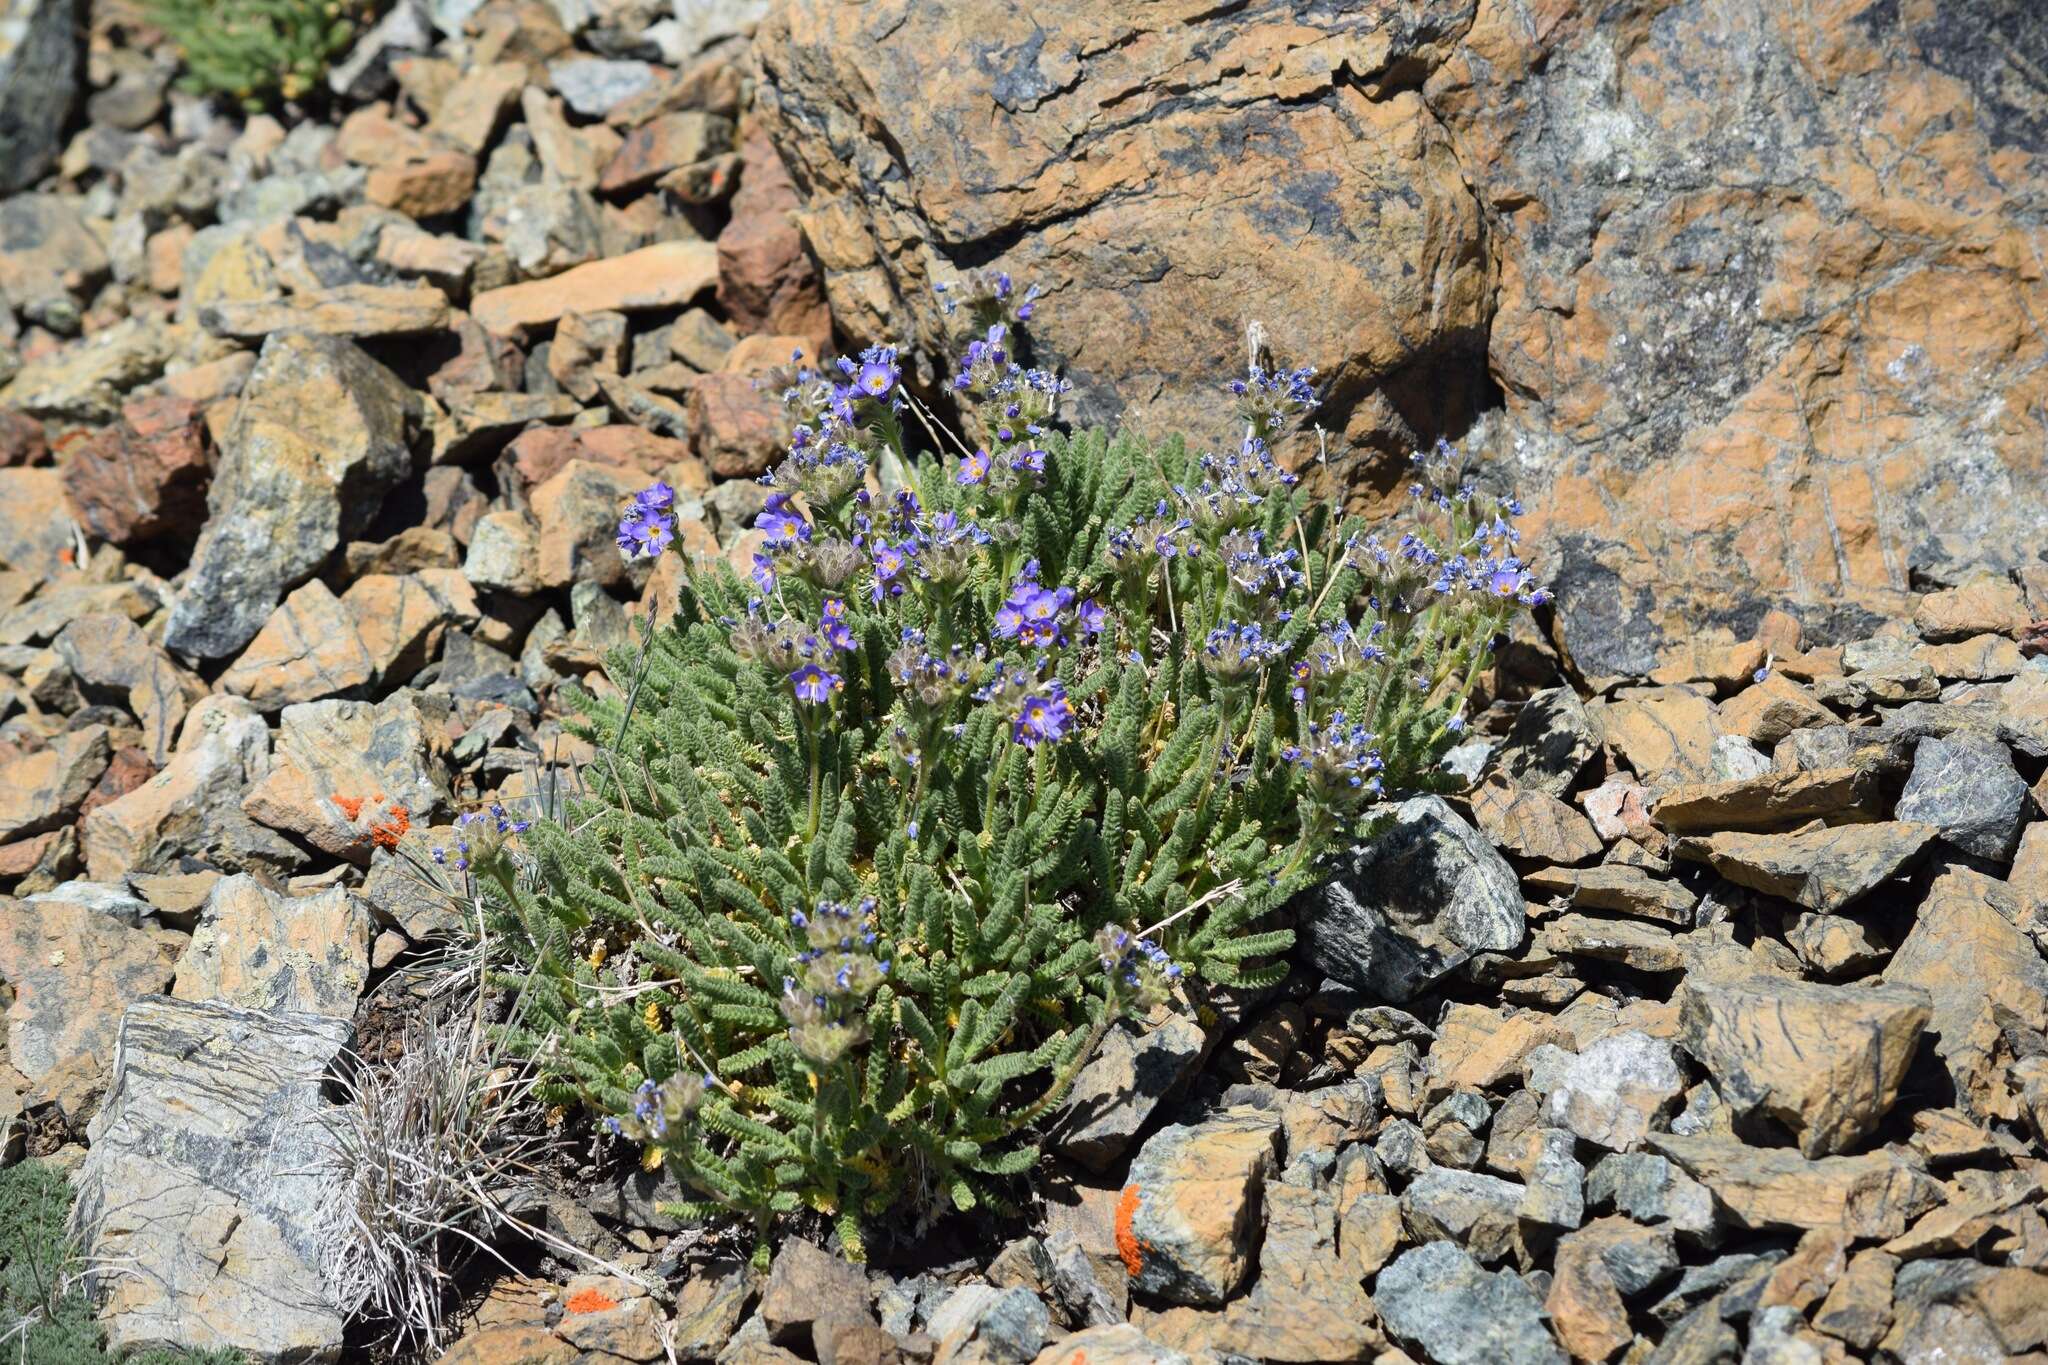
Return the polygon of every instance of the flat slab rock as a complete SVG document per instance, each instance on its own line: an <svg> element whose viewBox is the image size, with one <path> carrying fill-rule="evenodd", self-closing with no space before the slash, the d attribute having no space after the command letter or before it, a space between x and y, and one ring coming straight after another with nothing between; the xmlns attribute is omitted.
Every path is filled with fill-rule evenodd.
<svg viewBox="0 0 2048 1365"><path fill-rule="evenodd" d="M111 1350L234 1348L256 1365L323 1365L341 1360L343 1319L319 1267L311 1229L339 1191L321 1167L332 1142L321 1081L353 1036L348 1021L307 1014L266 1014L213 1004L152 997L133 1004L121 1026L112 1079L90 1131L90 1150L74 1179L79 1194L72 1219L90 1263Z"/></svg>
<svg viewBox="0 0 2048 1365"><path fill-rule="evenodd" d="M1789 900L1812 911L1833 912L1850 904L1908 867L1939 832L1932 824L1889 822L1824 828L1796 834L1729 833L1681 840L1676 849L1679 856L1709 863L1718 873L1740 886Z"/></svg>

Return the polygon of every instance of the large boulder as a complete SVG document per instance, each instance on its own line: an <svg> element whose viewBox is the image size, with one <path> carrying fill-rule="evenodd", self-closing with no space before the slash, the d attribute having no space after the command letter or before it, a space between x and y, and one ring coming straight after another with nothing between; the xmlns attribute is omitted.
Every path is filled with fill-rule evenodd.
<svg viewBox="0 0 2048 1365"><path fill-rule="evenodd" d="M1033 344L1076 382L1073 415L1224 440L1230 423L1212 385L1242 364L1245 322L1262 319L1290 357L1323 366L1333 466L1361 505L1396 485L1405 450L1439 434L1466 440L1520 484L1573 659L1589 678L1646 672L1703 626L1752 631L1768 606L1791 605L1814 643L1835 643L1905 606L1914 575L1946 582L2024 562L2048 517L2047 280L2037 265L2048 152L2038 73L2048 61L2048 8L2008 3L1787 7L1764 0L1625 0L1599 7L1427 0L1404 6L1006 4L782 5L760 30L764 103L804 202L796 218L845 334L936 344L948 323L930 287L981 266L1052 289Z"/></svg>
<svg viewBox="0 0 2048 1365"><path fill-rule="evenodd" d="M1293 355L1322 366L1338 397L1331 421L1386 449L1407 448L1419 435L1400 409L1425 384L1434 404L1464 375L1478 393L1477 365L1446 366L1446 355L1479 352L1491 288L1481 216L1452 139L1416 89L1412 73L1434 67L1460 24L1457 3L1437 0L1400 11L1338 6L1301 18L1273 6L1113 5L1067 0L1026 8L980 1L934 6L890 0L875 4L779 6L757 36L771 131L809 201L796 220L821 267L838 328L856 337L941 343L949 323L932 288L981 266L1046 286L1056 301L1032 327L1037 360L1056 364L1074 381L1076 415L1224 439L1235 425L1218 385L1245 365L1245 323L1263 318Z"/></svg>

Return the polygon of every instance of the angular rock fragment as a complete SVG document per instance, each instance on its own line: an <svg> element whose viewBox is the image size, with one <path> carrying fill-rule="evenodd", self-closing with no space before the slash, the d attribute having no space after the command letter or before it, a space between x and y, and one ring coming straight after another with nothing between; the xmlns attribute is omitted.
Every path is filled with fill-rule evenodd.
<svg viewBox="0 0 2048 1365"><path fill-rule="evenodd" d="M1097 1052L1078 1075L1064 1109L1056 1144L1059 1150L1095 1171L1105 1170L1127 1149L1161 1102L1177 1093L1198 1067L1206 1040L1201 1028L1185 1016L1174 1012L1149 1031L1141 1032L1120 1025L1107 1031Z"/></svg>
<svg viewBox="0 0 2048 1365"><path fill-rule="evenodd" d="M358 900L345 888L336 886L315 895L295 897L277 894L246 874L217 881L201 913L190 943L180 960L171 994L180 1000L213 1001L245 1009L351 1017L367 980L372 921Z"/></svg>
<svg viewBox="0 0 2048 1365"><path fill-rule="evenodd" d="M2004 744L1959 734L1947 739L1928 737L1916 748L1913 769L1894 809L1898 820L1935 825L1942 841L1965 854L1993 862L2009 861L2018 840L2027 798L2027 785L2016 770Z"/></svg>
<svg viewBox="0 0 2048 1365"><path fill-rule="evenodd" d="M1816 818L1830 818L1835 823L1850 823L1843 815L1867 810L1875 799L1875 781L1869 768L1842 767L1816 770L1769 771L1750 778L1677 787L1663 794L1652 807L1652 816L1661 827L1674 834L1728 831L1763 831L1802 824Z"/></svg>
<svg viewBox="0 0 2048 1365"><path fill-rule="evenodd" d="M1754 976L1743 980L1688 980L1677 995L1682 1045L1710 1073L1722 1098L1739 1114L1762 1113L1793 1133L1804 1156L1818 1157L1846 1151L1857 1145L1890 1110L1930 1015L1930 1002L1923 990L1896 986L1831 986Z"/></svg>
<svg viewBox="0 0 2048 1365"><path fill-rule="evenodd" d="M341 1359L343 1313L323 1270L315 1229L341 1194L330 1159L335 1138L322 1082L353 1035L347 1021L314 1015L260 1013L219 1005L155 998L134 1004L123 1021L107 1096L91 1127L91 1148L76 1177L78 1200L73 1214L112 1349L238 1350L254 1362L332 1362Z"/></svg>
<svg viewBox="0 0 2048 1365"><path fill-rule="evenodd" d="M1257 1237L1264 1187L1277 1161L1279 1124L1273 1116L1241 1108L1192 1126L1167 1127L1149 1138L1132 1164L1116 1215L1117 1244L1132 1274L1132 1288L1176 1302L1200 1306L1220 1305L1235 1294L1257 1261Z"/></svg>
<svg viewBox="0 0 2048 1365"><path fill-rule="evenodd" d="M1524 1281L1510 1269L1489 1273L1453 1242L1437 1241L1406 1251L1380 1274L1373 1287L1373 1298L1389 1332L1420 1347L1428 1359L1443 1365L1564 1365L1567 1359L1545 1327L1539 1301Z"/></svg>
<svg viewBox="0 0 2048 1365"><path fill-rule="evenodd" d="M1943 1201L1940 1184L1889 1149L1862 1155L1808 1159L1789 1149L1752 1147L1730 1137L1660 1134L1650 1139L1653 1147L1711 1190L1716 1200L1743 1228L1844 1228L1855 1237L1881 1239L1896 1236L1920 1215Z"/></svg>
<svg viewBox="0 0 2048 1365"><path fill-rule="evenodd" d="M1792 834L1729 833L1682 839L1677 846L1677 855L1709 863L1720 874L1736 884L1789 900L1810 910L1831 913L1840 910L1907 868L1938 833L1933 825L1901 822L1842 826Z"/></svg>
<svg viewBox="0 0 2048 1365"><path fill-rule="evenodd" d="M1555 864L1574 864L1598 857L1604 846L1591 823L1581 814L1548 793L1518 787L1505 776L1497 774L1481 784L1470 798L1475 822L1496 846L1514 856Z"/></svg>
<svg viewBox="0 0 2048 1365"><path fill-rule="evenodd" d="M426 825L448 808L447 741L441 713L447 701L404 689L374 705L361 701L320 701L287 706L280 716L275 759L268 773L246 794L241 807L254 820L303 840L326 853L367 864L375 847L393 847L414 824Z"/></svg>
<svg viewBox="0 0 2048 1365"><path fill-rule="evenodd" d="M1646 1140L1658 1122L1675 1107L1684 1087L1669 1045L1638 1030L1624 1030L1597 1040L1569 1063L1545 1102L1548 1120L1573 1132L1580 1139L1611 1150L1630 1150Z"/></svg>

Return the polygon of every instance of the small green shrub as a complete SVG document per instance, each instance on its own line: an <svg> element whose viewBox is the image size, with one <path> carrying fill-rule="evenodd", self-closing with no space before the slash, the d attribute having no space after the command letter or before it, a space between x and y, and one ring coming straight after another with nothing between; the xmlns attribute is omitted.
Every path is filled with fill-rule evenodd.
<svg viewBox="0 0 2048 1365"><path fill-rule="evenodd" d="M64 1229L72 1201L72 1191L64 1175L39 1161L27 1161L0 1171L0 1360L31 1362L35 1365L107 1365L111 1360L91 1306L79 1283L82 1267ZM145 1350L122 1357L127 1365L240 1365L241 1357L233 1353L194 1354Z"/></svg>
<svg viewBox="0 0 2048 1365"><path fill-rule="evenodd" d="M251 109L260 108L276 99L298 100L315 91L331 63L344 54L372 15L371 0L151 0L149 16L178 46L188 68L181 84L200 94L226 94Z"/></svg>
<svg viewBox="0 0 2048 1365"><path fill-rule="evenodd" d="M1269 451L1313 406L1309 372L1254 368L1222 395L1245 425L1240 449L1220 456L1091 432L1068 440L1050 429L1064 383L1008 354L1016 300L1003 280L969 298L979 329L952 383L975 439L957 442L902 387L893 349L790 378L791 454L775 472L751 582L724 566L691 570L674 622L609 661L620 695L582 699L585 734L604 750L560 820L510 823L452 851L490 905L489 935L523 1001L511 1042L547 1067L552 1100L588 1104L702 1197L679 1215L740 1214L764 1230L773 1216L810 1208L834 1216L849 1255L861 1255L861 1221L904 1205L997 1206L1038 1155L1032 1142L1113 1020L1141 1003L1278 980L1292 937L1272 913L1319 877L1322 856L1365 830L1381 793L1427 783L1510 611L1541 596L1514 555L1513 504L1431 484L1452 472L1447 448L1419 461L1412 527L1390 542L1304 494ZM656 485L628 510L619 537L630 553L662 553L672 536L671 491ZM910 451L903 424L911 419L948 453Z"/></svg>

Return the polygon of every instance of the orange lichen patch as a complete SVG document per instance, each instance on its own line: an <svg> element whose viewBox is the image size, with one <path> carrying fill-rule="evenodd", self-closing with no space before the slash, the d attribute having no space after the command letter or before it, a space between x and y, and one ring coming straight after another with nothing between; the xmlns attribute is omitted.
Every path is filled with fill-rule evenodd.
<svg viewBox="0 0 2048 1365"><path fill-rule="evenodd" d="M1135 1278L1142 1272L1145 1244L1136 1237L1133 1228L1133 1221L1141 1200L1140 1186L1134 1183L1125 1187L1115 1208L1114 1233L1116 1246L1129 1274Z"/></svg>
<svg viewBox="0 0 2048 1365"><path fill-rule="evenodd" d="M395 851L410 827L409 812L404 806L393 806L386 812L386 820L370 825L370 834L374 845Z"/></svg>
<svg viewBox="0 0 2048 1365"><path fill-rule="evenodd" d="M565 1306L566 1311L576 1314L587 1314L608 1311L619 1307L618 1302L593 1287L584 1289L566 1299Z"/></svg>
<svg viewBox="0 0 2048 1365"><path fill-rule="evenodd" d="M353 823L359 818L364 802L363 798L341 796L337 795L330 798L333 804L340 810L347 820Z"/></svg>
<svg viewBox="0 0 2048 1365"><path fill-rule="evenodd" d="M76 553L73 547L64 547L59 550L58 557L59 562L67 566L76 565Z"/></svg>
<svg viewBox="0 0 2048 1365"><path fill-rule="evenodd" d="M386 801L385 795L380 791L374 791L369 798L372 803L380 805Z"/></svg>

